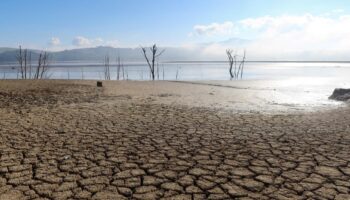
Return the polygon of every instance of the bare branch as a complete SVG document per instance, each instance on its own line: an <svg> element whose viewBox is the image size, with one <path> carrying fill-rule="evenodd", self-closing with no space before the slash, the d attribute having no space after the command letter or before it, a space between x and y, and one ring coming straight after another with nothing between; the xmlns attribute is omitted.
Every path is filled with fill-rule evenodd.
<svg viewBox="0 0 350 200"><path fill-rule="evenodd" d="M155 80L155 66L156 58L157 58L164 53L165 50L163 50L159 53L157 55L158 49L155 43L152 47L149 47L149 51L150 50L152 54L151 61L150 60L147 55L147 49L141 46L142 51L145 58L149 67L150 71L150 73L152 80Z"/></svg>

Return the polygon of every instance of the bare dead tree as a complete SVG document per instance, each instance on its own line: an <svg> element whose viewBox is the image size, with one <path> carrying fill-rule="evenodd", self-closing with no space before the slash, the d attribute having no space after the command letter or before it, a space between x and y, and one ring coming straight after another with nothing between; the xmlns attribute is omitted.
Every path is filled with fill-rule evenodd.
<svg viewBox="0 0 350 200"><path fill-rule="evenodd" d="M122 67L120 58L121 57L117 56L117 80L120 80L121 67Z"/></svg>
<svg viewBox="0 0 350 200"><path fill-rule="evenodd" d="M107 56L105 56L104 66L104 70L105 80L110 80L110 62L108 54Z"/></svg>
<svg viewBox="0 0 350 200"><path fill-rule="evenodd" d="M41 53L43 54L42 59L42 67L40 77L40 79L46 78L47 70L48 72L49 58L49 54L46 52Z"/></svg>
<svg viewBox="0 0 350 200"><path fill-rule="evenodd" d="M32 52L29 52L29 79L32 79Z"/></svg>
<svg viewBox="0 0 350 200"><path fill-rule="evenodd" d="M179 67L177 67L176 74L176 82L178 79L179 71Z"/></svg>
<svg viewBox="0 0 350 200"><path fill-rule="evenodd" d="M35 76L34 74L34 79L39 79L41 73L41 69L43 64L42 62L43 58L42 59L43 56L41 52L38 59L38 65L36 69Z"/></svg>
<svg viewBox="0 0 350 200"><path fill-rule="evenodd" d="M16 56L17 61L19 65L20 69L19 68L20 72L21 78L24 79L24 68L23 66L24 60L22 48L23 47L19 46L19 51Z"/></svg>
<svg viewBox="0 0 350 200"><path fill-rule="evenodd" d="M34 75L32 75L33 71L32 66L32 52L25 49L23 50L21 46L19 46L19 50L16 56L17 61L19 65L18 75L17 78L26 79L41 79L46 78L47 73L49 64L49 54L46 52L40 52L38 60L38 64L35 70Z"/></svg>
<svg viewBox="0 0 350 200"><path fill-rule="evenodd" d="M84 67L82 67L81 70L81 79L84 80Z"/></svg>
<svg viewBox="0 0 350 200"><path fill-rule="evenodd" d="M237 60L238 56L236 52L235 53L233 57L234 59L234 78L237 78L238 76L238 75Z"/></svg>
<svg viewBox="0 0 350 200"><path fill-rule="evenodd" d="M125 73L124 64L121 64L122 71L122 75L124 81L125 79Z"/></svg>
<svg viewBox="0 0 350 200"><path fill-rule="evenodd" d="M229 66L229 71L231 79L235 77L235 72L231 71L233 70L233 65L235 61L234 56L232 56L233 50L231 49L227 49L226 52L228 58Z"/></svg>
<svg viewBox="0 0 350 200"><path fill-rule="evenodd" d="M125 70L126 81L127 80L129 80L128 71L129 70Z"/></svg>
<svg viewBox="0 0 350 200"><path fill-rule="evenodd" d="M246 57L246 53L245 49L244 52L243 56L240 56L235 53L236 54L233 54L233 50L229 49L227 49L226 52L228 58L229 66L229 71L231 79L238 79L240 76L241 80L243 76L243 70L245 62ZM239 60L238 62L238 57L242 57L242 59L240 62ZM237 63L238 63L239 61L239 64L237 68ZM234 69L233 67L234 64Z"/></svg>
<svg viewBox="0 0 350 200"><path fill-rule="evenodd" d="M141 47L143 54L146 60L150 70L151 79L154 80L155 80L155 62L158 57L164 53L165 49L157 53L158 52L158 48L155 43L153 46L149 48L151 52L151 60L149 57L148 59L147 50L145 47Z"/></svg>
<svg viewBox="0 0 350 200"><path fill-rule="evenodd" d="M27 57L28 53L27 49L25 49L24 52L24 57L23 55L24 59L24 67L23 72L24 70L24 75L23 75L25 80L26 78L27 80L27 63L28 55Z"/></svg>
<svg viewBox="0 0 350 200"><path fill-rule="evenodd" d="M159 81L159 63L158 61L156 67L157 65L157 78Z"/></svg>
<svg viewBox="0 0 350 200"><path fill-rule="evenodd" d="M46 52L41 52L39 55L37 68L36 68L34 76L34 79L42 79L47 78L46 75L49 68L48 69L49 63L49 54Z"/></svg>
<svg viewBox="0 0 350 200"><path fill-rule="evenodd" d="M17 61L19 65L20 71L19 69L20 75L20 76L22 79L26 79L31 78L30 73L30 69L28 69L28 64L30 64L31 60L31 51L29 57L28 55L28 50L26 49L23 50L21 46L19 46L19 50L16 56Z"/></svg>
<svg viewBox="0 0 350 200"><path fill-rule="evenodd" d="M246 52L244 49L244 52L242 60L240 64L239 70L240 72L240 77L242 80L243 75L243 71L246 57Z"/></svg>

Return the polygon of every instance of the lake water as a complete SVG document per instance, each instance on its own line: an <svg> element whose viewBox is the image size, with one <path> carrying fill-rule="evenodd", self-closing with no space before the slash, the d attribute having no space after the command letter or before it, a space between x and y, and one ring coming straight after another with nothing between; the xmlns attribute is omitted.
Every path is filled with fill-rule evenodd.
<svg viewBox="0 0 350 200"><path fill-rule="evenodd" d="M243 79L248 80L272 80L279 79L302 78L320 78L346 80L350 78L350 63L330 63L318 62L309 63L287 62L249 62L245 64L244 70ZM157 68L156 78L160 80L230 80L228 69L228 64L224 62L195 62L191 63L167 63L159 64ZM97 63L78 63L55 63L51 64L48 74L51 79L104 79L104 65ZM124 63L124 79L133 80L149 80L150 76L148 66L143 63ZM0 78L5 79L16 79L18 75L18 69L15 64L0 65ZM111 64L111 79L115 80L117 77L117 67ZM123 79L123 73L121 72L121 79Z"/></svg>

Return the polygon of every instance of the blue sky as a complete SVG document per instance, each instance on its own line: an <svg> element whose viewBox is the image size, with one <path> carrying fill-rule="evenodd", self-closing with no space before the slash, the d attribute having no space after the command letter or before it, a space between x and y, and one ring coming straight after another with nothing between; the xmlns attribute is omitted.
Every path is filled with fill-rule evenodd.
<svg viewBox="0 0 350 200"><path fill-rule="evenodd" d="M270 29L287 20L290 26L278 28L278 35L285 34L286 30L294 31L303 27L306 23L309 28L325 19L335 20L340 23L339 27L349 22L342 19L349 15L350 1L340 0L210 0L68 0L1 0L0 25L0 46L16 47L20 44L30 48L39 48L55 50L102 45L118 46L122 47L144 45L154 43L165 46L192 46L197 44L218 43L234 38L252 41L258 40L262 41ZM264 28L256 25L264 20ZM301 25L297 21L308 20ZM349 32L344 31L344 35ZM231 44L239 46L235 43Z"/></svg>

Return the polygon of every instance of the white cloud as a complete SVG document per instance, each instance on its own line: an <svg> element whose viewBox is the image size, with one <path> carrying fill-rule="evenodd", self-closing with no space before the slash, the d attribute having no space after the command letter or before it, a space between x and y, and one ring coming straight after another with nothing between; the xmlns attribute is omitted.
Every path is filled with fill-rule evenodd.
<svg viewBox="0 0 350 200"><path fill-rule="evenodd" d="M320 16L315 16L308 14L299 16L265 17L240 21L243 25L254 29L259 28L255 41L252 45L252 47L272 51L306 51L329 50L350 50L350 41L349 37L350 33L350 16L342 16L335 18Z"/></svg>
<svg viewBox="0 0 350 200"><path fill-rule="evenodd" d="M207 25L195 25L193 29L194 29L194 33L198 35L204 35L208 36L219 35L230 35L234 33L235 31L233 22L227 21L228 22L220 23L214 23ZM189 36L193 36L193 33L190 33Z"/></svg>
<svg viewBox="0 0 350 200"><path fill-rule="evenodd" d="M60 39L56 37L52 37L49 42L49 45L52 46L57 46L61 44L61 43Z"/></svg>
<svg viewBox="0 0 350 200"><path fill-rule="evenodd" d="M117 47L120 46L119 41L117 40L108 40L110 41L106 41L105 40L104 45L113 47Z"/></svg>
<svg viewBox="0 0 350 200"><path fill-rule="evenodd" d="M82 36L78 36L74 38L72 42L73 45L79 47L86 47L91 45L92 43L93 42L89 39Z"/></svg>
<svg viewBox="0 0 350 200"><path fill-rule="evenodd" d="M343 13L346 11L343 9L335 9L330 12L334 13Z"/></svg>
<svg viewBox="0 0 350 200"><path fill-rule="evenodd" d="M345 15L339 10L339 14L335 16L317 15L308 14L298 15L265 16L253 18L248 18L233 22L232 23L239 32L239 34L231 33L230 37L247 38L248 35L249 42L242 44L217 43L216 46L212 44L203 50L207 53L211 51L213 55L220 51L224 51L225 48L232 48L247 49L249 58L264 59L315 59L330 60L337 58L345 60L350 58L345 55L350 55L350 15ZM209 27L216 27L209 25L200 27L200 33L204 34L221 32ZM227 38L227 34L226 37L222 37L223 40Z"/></svg>
<svg viewBox="0 0 350 200"><path fill-rule="evenodd" d="M106 46L117 47L119 44L120 43L116 40L105 40L101 38L96 38L92 39L81 36L78 36L73 39L72 44L77 47L91 47L102 46Z"/></svg>
<svg viewBox="0 0 350 200"><path fill-rule="evenodd" d="M309 14L304 14L306 15L298 16L286 15L275 17L267 16L255 18L250 18L244 19L238 22L244 26L242 27L255 29L264 28L275 28L279 27L281 28L292 27L290 28L296 27L294 28L299 27L304 25L308 23L313 17L313 16Z"/></svg>
<svg viewBox="0 0 350 200"><path fill-rule="evenodd" d="M95 42L100 43L102 43L104 40L101 38L97 38L96 37Z"/></svg>

